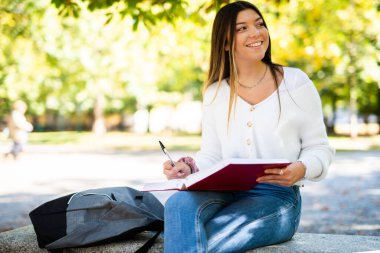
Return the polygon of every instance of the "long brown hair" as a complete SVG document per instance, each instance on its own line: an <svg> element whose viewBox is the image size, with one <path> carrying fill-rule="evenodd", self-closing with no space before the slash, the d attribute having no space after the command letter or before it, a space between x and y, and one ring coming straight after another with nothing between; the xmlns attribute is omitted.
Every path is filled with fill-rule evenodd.
<svg viewBox="0 0 380 253"><path fill-rule="evenodd" d="M235 82L237 78L237 70L234 57L236 26L236 22L239 11L240 12L247 9L252 9L262 18L264 27L268 30L267 25L259 9L254 5L245 1L239 1L225 5L219 10L214 20L212 31L210 59L208 77L204 86L203 93L211 85L216 82L218 82L218 86L217 93L223 79L229 77L230 95L228 117L228 123L230 120L230 116L233 104L236 105L237 89ZM269 42L267 50L262 61L269 66L270 71L276 85L278 97L280 96L278 91L279 81L276 72L283 75L281 65L272 62L271 55L271 41L269 35ZM228 51L225 50L226 46L230 47Z"/></svg>

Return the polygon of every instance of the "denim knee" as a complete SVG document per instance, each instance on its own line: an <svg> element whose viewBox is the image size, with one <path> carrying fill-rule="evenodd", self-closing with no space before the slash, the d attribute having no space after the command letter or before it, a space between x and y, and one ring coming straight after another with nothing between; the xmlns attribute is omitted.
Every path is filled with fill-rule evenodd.
<svg viewBox="0 0 380 253"><path fill-rule="evenodd" d="M181 209L189 205L189 201L191 201L191 199L190 192L184 191L179 191L177 192L171 196L169 198L166 202L165 205L165 209L171 210L174 209L178 209L180 206L181 208Z"/></svg>

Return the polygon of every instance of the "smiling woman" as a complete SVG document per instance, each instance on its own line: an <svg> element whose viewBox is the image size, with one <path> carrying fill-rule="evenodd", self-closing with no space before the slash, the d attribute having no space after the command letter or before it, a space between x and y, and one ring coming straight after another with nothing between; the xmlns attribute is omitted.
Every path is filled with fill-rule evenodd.
<svg viewBox="0 0 380 253"><path fill-rule="evenodd" d="M177 161L174 165L168 161L164 163L164 173L168 179L185 177L200 170L206 170L221 160L232 158L261 159L285 159L293 162L285 168L272 168L265 171L265 175L257 179L259 184L249 191L233 192L204 192L180 191L171 196L167 201L165 207L165 230L164 251L169 253L174 252L243 252L256 248L286 241L292 238L298 227L301 213L301 199L299 186L303 185L305 180L318 181L324 178L334 155L334 150L329 144L324 124L321 103L318 93L312 82L305 73L298 69L279 65L272 62L271 55L271 40L264 18L256 6L244 1L238 1L222 7L214 19L211 43L211 57L208 77L204 90L201 148L194 159L188 157Z"/></svg>

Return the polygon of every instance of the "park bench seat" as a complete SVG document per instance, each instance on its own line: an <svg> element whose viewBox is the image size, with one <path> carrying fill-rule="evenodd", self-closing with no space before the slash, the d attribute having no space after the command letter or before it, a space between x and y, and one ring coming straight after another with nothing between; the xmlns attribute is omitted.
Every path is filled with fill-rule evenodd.
<svg viewBox="0 0 380 253"><path fill-rule="evenodd" d="M380 237L372 236L344 235L328 234L296 233L293 239L287 242L250 251L248 252L253 253L318 253L322 252L327 253L376 252L380 252ZM20 228L0 233L0 252L9 253L46 253L49 251L38 248L36 237L32 225L28 225ZM74 248L65 252L76 253L133 253L141 246L149 235L143 233L134 239L120 242L85 248ZM163 252L163 247L162 240L160 238L149 252L153 253L159 253Z"/></svg>

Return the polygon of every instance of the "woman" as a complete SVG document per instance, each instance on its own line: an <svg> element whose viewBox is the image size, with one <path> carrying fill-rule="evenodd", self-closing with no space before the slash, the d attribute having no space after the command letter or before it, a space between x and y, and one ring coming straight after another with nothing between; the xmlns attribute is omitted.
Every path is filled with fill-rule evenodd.
<svg viewBox="0 0 380 253"><path fill-rule="evenodd" d="M255 6L247 2L240 1L229 4L220 9L213 23L210 68L204 92L201 148L194 160L188 157L182 158L173 166L168 162L164 162L164 173L168 179L184 177L199 170L206 169L222 159L229 158L283 158L294 162L284 169L276 168L266 170L266 175L258 178L259 185L249 191L241 192L179 192L170 197L165 206L165 231L164 252L241 252L268 245L280 243L291 239L299 225L301 206L299 187L306 180L317 181L323 179L334 155L334 150L329 144L324 125L320 99L317 91L307 75L297 68L284 67L271 62L271 44L267 26L261 13Z"/></svg>

